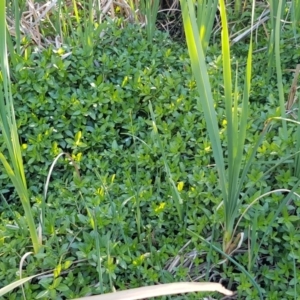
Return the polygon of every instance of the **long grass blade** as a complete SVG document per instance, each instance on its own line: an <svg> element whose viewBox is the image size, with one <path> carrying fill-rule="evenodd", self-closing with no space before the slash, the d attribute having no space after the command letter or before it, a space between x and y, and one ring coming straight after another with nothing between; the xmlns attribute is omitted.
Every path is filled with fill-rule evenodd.
<svg viewBox="0 0 300 300"><path fill-rule="evenodd" d="M169 167L164 149L157 129L155 117L151 102L149 102L149 109L152 120L154 136L162 152L162 156L164 164L165 170L170 186L172 194L172 198L174 199L175 206L176 206L179 217L179 218L182 222L184 216L183 207L183 201L177 189L171 172Z"/></svg>
<svg viewBox="0 0 300 300"><path fill-rule="evenodd" d="M205 239L201 236L188 229L188 232L193 236L199 239L210 246L216 251L221 254L227 259L235 265L236 265L239 270L247 276L255 288L258 290L260 299L263 299L261 289L255 281L253 277L252 277L250 273L248 273L246 269L223 251L210 242Z"/></svg>
<svg viewBox="0 0 300 300"><path fill-rule="evenodd" d="M280 36L281 36L280 32L281 18L283 6L282 6L284 1L278 1L277 14L276 18L275 33L275 57L276 67L277 77L277 81L279 96L279 100L281 113L281 117L285 118L286 115L285 110L285 104L283 87L282 78L281 62L280 53ZM282 122L283 129L285 137L288 138L287 133L287 124L283 118Z"/></svg>
<svg viewBox="0 0 300 300"><path fill-rule="evenodd" d="M0 295L1 297L18 287L34 278L40 275L40 274L38 275L31 276L29 277L23 278L12 283L0 289Z"/></svg>
<svg viewBox="0 0 300 300"><path fill-rule="evenodd" d="M153 286L143 287L134 289L107 294L73 299L74 300L129 300L133 300L149 298L158 296L180 294L184 293L197 292L204 292L215 291L229 296L234 294L232 292L224 288L221 284L217 283L211 283L182 282L178 283L164 284Z"/></svg>
<svg viewBox="0 0 300 300"><path fill-rule="evenodd" d="M223 195L223 199L227 199L227 190L225 168L223 155L220 141L218 124L216 114L214 107L214 103L206 65L204 53L198 32L198 27L196 21L193 1L189 0L181 0L182 15L187 44L191 61L192 70L196 81L198 90L200 97L197 104L199 108L203 110L209 136L212 146L212 148L219 176L221 190Z"/></svg>
<svg viewBox="0 0 300 300"><path fill-rule="evenodd" d="M236 72L235 89L232 97L231 61L230 50L230 45L227 22L225 1L220 1L220 11L222 23L222 47L223 69L224 92L225 98L225 106L227 125L228 155L228 198L224 199L225 213L225 222L224 249L226 249L230 244L232 240L233 228L237 214L237 210L239 206L239 196L242 185L242 181L246 178L241 176L241 170L246 134L249 105L249 99L251 83L252 61L252 32L250 36L250 41L247 59L247 64L244 82L243 101L242 99L241 114L238 110L238 83L237 74ZM253 26L254 20L255 1L253 1L252 12L251 26Z"/></svg>
<svg viewBox="0 0 300 300"><path fill-rule="evenodd" d="M290 201L291 201L293 196L294 196L298 197L298 201L299 199L299 195L295 193L300 184L300 181L298 181L294 186L293 188L281 202L278 208L274 214L268 225L269 226L265 229L263 237L262 237L256 252L253 258L253 261L256 261L258 256L258 251L261 247L267 235L268 235L273 224L278 217L281 212L282 212L283 208L287 206Z"/></svg>
<svg viewBox="0 0 300 300"><path fill-rule="evenodd" d="M28 225L33 246L35 253L39 252L40 244L36 230L34 220L32 215L25 176L21 150L18 133L13 102L11 90L9 67L7 56L6 35L7 32L6 27L6 1L0 1L0 65L1 69L0 78L0 127L5 145L8 152L9 159L6 158L3 153L0 153L0 159L7 173L14 185L19 196L24 209L26 220Z"/></svg>
<svg viewBox="0 0 300 300"><path fill-rule="evenodd" d="M295 38L297 41L297 28L299 31L300 19L300 0L292 0L292 11L291 15L292 21L292 25L294 33Z"/></svg>
<svg viewBox="0 0 300 300"><path fill-rule="evenodd" d="M215 17L218 5L218 0L198 0L197 3L197 23L199 32L200 40L201 41L204 54L205 54L208 46L212 31Z"/></svg>

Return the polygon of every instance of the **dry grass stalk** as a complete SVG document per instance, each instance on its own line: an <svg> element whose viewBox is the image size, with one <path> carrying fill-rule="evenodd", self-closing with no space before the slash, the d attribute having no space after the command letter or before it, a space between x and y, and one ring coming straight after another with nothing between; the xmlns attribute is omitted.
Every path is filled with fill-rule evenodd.
<svg viewBox="0 0 300 300"><path fill-rule="evenodd" d="M297 84L300 71L300 64L297 64L296 69L291 71L295 71L293 81L290 90L287 103L286 104L286 109L289 113L290 110L291 112L294 104L295 104L296 98L295 96L297 91Z"/></svg>
<svg viewBox="0 0 300 300"><path fill-rule="evenodd" d="M38 3L33 0L26 0L25 9L21 14L20 19L20 27L21 39L25 37L34 42L40 49L46 47L50 44L57 46L63 42L63 36L42 36L41 32L45 22L54 29L54 26L51 22L50 17L54 14L56 14L58 9L57 0L50 0L43 3ZM133 13L128 0L100 0L101 20L108 16L113 19L116 17L116 11L121 12L117 15L122 15L126 21L132 22L135 20L134 16L137 15L137 20L143 24L145 21L144 15L139 11L139 0L132 0L136 11ZM12 12L14 9L11 7L8 8L7 21L8 29L11 36L16 36L16 23ZM68 10L70 15L74 12L73 1L62 2ZM83 9L82 5L76 0L77 9Z"/></svg>

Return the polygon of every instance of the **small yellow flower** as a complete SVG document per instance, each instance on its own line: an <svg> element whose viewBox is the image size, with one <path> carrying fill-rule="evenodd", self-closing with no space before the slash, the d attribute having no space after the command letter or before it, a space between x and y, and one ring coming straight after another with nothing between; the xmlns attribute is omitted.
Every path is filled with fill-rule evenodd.
<svg viewBox="0 0 300 300"><path fill-rule="evenodd" d="M179 192L181 192L184 186L184 182L182 181L180 182L178 182L177 188Z"/></svg>
<svg viewBox="0 0 300 300"><path fill-rule="evenodd" d="M162 212L164 209L166 205L165 201L164 203L163 201L161 204L160 202L160 206L159 204L155 209L155 213L157 213L157 214Z"/></svg>

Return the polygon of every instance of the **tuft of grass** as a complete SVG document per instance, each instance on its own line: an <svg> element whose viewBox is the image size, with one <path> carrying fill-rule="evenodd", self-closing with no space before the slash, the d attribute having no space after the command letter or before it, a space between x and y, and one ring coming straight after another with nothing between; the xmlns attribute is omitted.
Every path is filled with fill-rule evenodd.
<svg viewBox="0 0 300 300"><path fill-rule="evenodd" d="M182 1L183 20L193 73L196 80L199 94L200 95L198 104L203 110L208 132L212 147L220 182L220 188L222 192L224 207L224 228L223 251L227 253L233 248L235 243L234 230L234 225L238 214L238 210L241 204L240 195L243 183L245 179L245 172L243 172L242 161L245 143L248 113L252 62L252 36L251 34L244 82L244 89L242 102L240 107L238 100L240 92L237 73L234 91L232 88L232 72L227 19L224 1L220 1L220 11L222 23L222 51L224 94L225 110L227 129L226 128L228 160L228 167L225 169L224 157L221 145L218 123L214 106L214 102L202 44L197 32L196 17L192 1ZM252 12L252 25L254 15L255 1L253 1ZM253 160L249 159L246 163L245 169L247 169Z"/></svg>
<svg viewBox="0 0 300 300"><path fill-rule="evenodd" d="M1 55L0 64L1 69L0 88L0 126L6 148L8 152L8 160L4 153L0 152L0 159L15 188L17 192L23 207L27 223L29 230L33 248L35 253L38 253L41 246L41 241L38 237L30 203L25 175L21 149L18 132L12 95L9 68L8 57L6 43L6 1L2 1L0 4L0 57Z"/></svg>
<svg viewBox="0 0 300 300"><path fill-rule="evenodd" d="M205 56L212 32L214 21L216 14L218 6L218 0L209 0L204 1L198 0L196 4L197 8L196 16L197 24L199 32L200 40L201 41L204 54Z"/></svg>
<svg viewBox="0 0 300 300"><path fill-rule="evenodd" d="M149 42L151 42L155 31L156 29L156 25L157 15L159 7L160 1L158 0L149 1L145 0L141 0L139 4L141 11L144 12L144 13L146 17L146 27L147 35Z"/></svg>

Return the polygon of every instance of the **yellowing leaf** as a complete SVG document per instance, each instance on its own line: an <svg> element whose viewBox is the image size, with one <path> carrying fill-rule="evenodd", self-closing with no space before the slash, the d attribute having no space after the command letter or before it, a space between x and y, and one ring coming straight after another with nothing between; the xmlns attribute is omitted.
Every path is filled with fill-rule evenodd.
<svg viewBox="0 0 300 300"><path fill-rule="evenodd" d="M80 142L80 140L82 136L82 132L80 131L78 131L75 136L75 144L78 146Z"/></svg>
<svg viewBox="0 0 300 300"><path fill-rule="evenodd" d="M111 179L111 183L113 183L115 178L116 174L113 174Z"/></svg>
<svg viewBox="0 0 300 300"><path fill-rule="evenodd" d="M63 269L65 270L69 268L72 264L73 262L69 260L68 260L64 262Z"/></svg>
<svg viewBox="0 0 300 300"><path fill-rule="evenodd" d="M60 275L61 271L62 267L61 269L61 264L58 264L56 268L54 270L54 278L56 278Z"/></svg>

